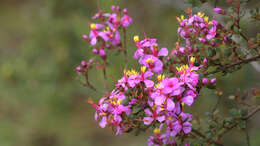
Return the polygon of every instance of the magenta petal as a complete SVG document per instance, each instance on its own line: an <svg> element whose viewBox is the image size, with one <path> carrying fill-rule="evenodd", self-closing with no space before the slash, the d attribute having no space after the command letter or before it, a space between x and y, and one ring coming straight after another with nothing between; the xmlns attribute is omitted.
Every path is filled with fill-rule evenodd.
<svg viewBox="0 0 260 146"><path fill-rule="evenodd" d="M106 34L105 32L99 32L99 36L103 38L104 41L108 41L109 39L109 38Z"/></svg>
<svg viewBox="0 0 260 146"><path fill-rule="evenodd" d="M151 111L149 111L151 110L147 108L144 110L147 115L152 116L153 115Z"/></svg>
<svg viewBox="0 0 260 146"><path fill-rule="evenodd" d="M116 136L117 135L122 134L122 128L119 126L117 126Z"/></svg>
<svg viewBox="0 0 260 146"><path fill-rule="evenodd" d="M144 73L144 78L148 78L154 75L153 74L151 71L148 71Z"/></svg>
<svg viewBox="0 0 260 146"><path fill-rule="evenodd" d="M191 96L187 96L183 98L182 101L183 102L187 105L190 106L193 104L194 98Z"/></svg>
<svg viewBox="0 0 260 146"><path fill-rule="evenodd" d="M163 104L164 100L165 102L166 97L164 96L159 96L155 97L155 103L156 105L160 105Z"/></svg>
<svg viewBox="0 0 260 146"><path fill-rule="evenodd" d="M160 123L164 121L165 120L165 116L159 116L161 117L157 117L157 119Z"/></svg>
<svg viewBox="0 0 260 146"><path fill-rule="evenodd" d="M90 43L92 46L96 45L97 41L96 37L95 37L93 38L92 38Z"/></svg>
<svg viewBox="0 0 260 146"><path fill-rule="evenodd" d="M161 49L158 54L158 56L167 56L168 54L168 49L166 48L161 48Z"/></svg>
<svg viewBox="0 0 260 146"><path fill-rule="evenodd" d="M95 121L99 120L98 119L98 115L96 111L94 117Z"/></svg>
<svg viewBox="0 0 260 146"><path fill-rule="evenodd" d="M172 111L174 109L175 105L175 104L171 99L167 99L167 109L168 111Z"/></svg>
<svg viewBox="0 0 260 146"><path fill-rule="evenodd" d="M149 80L144 80L144 82L147 88L153 87L154 83L153 81Z"/></svg>
<svg viewBox="0 0 260 146"><path fill-rule="evenodd" d="M103 117L101 121L100 120L99 124L101 128L105 128L105 127L107 123L107 118L105 117Z"/></svg>
<svg viewBox="0 0 260 146"><path fill-rule="evenodd" d="M153 119L154 118L148 117L144 117L144 119L143 120L145 125L150 125L152 123Z"/></svg>
<svg viewBox="0 0 260 146"><path fill-rule="evenodd" d="M188 122L185 122L183 125L183 130L185 134L187 134L191 132L192 128L191 129L192 124Z"/></svg>

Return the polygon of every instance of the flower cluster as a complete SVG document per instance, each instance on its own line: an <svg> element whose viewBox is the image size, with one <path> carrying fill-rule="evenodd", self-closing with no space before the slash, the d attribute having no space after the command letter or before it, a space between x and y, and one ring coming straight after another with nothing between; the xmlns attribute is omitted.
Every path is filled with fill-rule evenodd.
<svg viewBox="0 0 260 146"><path fill-rule="evenodd" d="M208 45L211 47L215 46L217 42L222 41L226 41L226 37L223 33L224 31L224 27L219 23L215 20L213 20L209 21L209 17L204 15L204 13L199 12L196 14L188 13L188 18L185 18L183 14L181 17L177 17L177 20L180 25L179 29L178 27L178 32L181 37L185 40L185 46L180 46L179 42L178 44L177 42L176 48L173 53L173 54L178 55L196 53L198 50L198 46L193 44L201 44Z"/></svg>
<svg viewBox="0 0 260 146"><path fill-rule="evenodd" d="M162 72L163 66L163 62L157 57L166 56L168 55L168 50L167 48L163 48L159 50L158 49L158 45L155 38L145 38L144 40L140 41L138 36L135 36L134 39L137 49L134 55L134 58L137 59L139 58L139 62L140 64L145 66L150 70L155 72L156 73L160 74Z"/></svg>
<svg viewBox="0 0 260 146"><path fill-rule="evenodd" d="M122 46L120 32L120 30L127 28L131 23L132 25L132 19L128 14L128 13L127 9L123 9L123 12L119 6L112 6L111 9L114 13L105 13L101 10L96 14L93 17L93 19L98 19L100 23L91 23L90 26L90 31L89 35L83 35L83 37L86 41L90 43L90 44L93 48L92 52L96 54L99 54L101 58L105 59L106 57L106 53L105 49L114 49Z"/></svg>
<svg viewBox="0 0 260 146"><path fill-rule="evenodd" d="M178 50L172 49L175 55L169 54L167 48L160 48L155 38L145 37L142 41L138 36L134 36L134 41L136 48L133 58L138 60L140 67L138 71L133 69L129 70L124 70L122 77L115 83L115 87L112 92L107 94L99 100L97 104L89 102L96 110L95 116L95 120L98 121L101 128L109 126L115 131L116 135L136 129L144 131L150 127L154 128L154 135L149 138L147 142L149 146L153 145L176 144L176 140L191 132L192 128L191 120L193 115L184 112L184 106L192 106L195 100L199 95L200 88L215 83L216 79L212 78L209 83L207 78L200 79L200 70L206 67L208 63L205 57L200 65L196 65L196 57L192 54L198 50L193 48L194 41L204 44L210 43L211 45L218 36L218 31L223 28L217 21L213 20L209 22L208 17L204 17L204 14L200 13L196 15L190 15L186 20L183 15L177 20L180 24L178 31L179 35L185 40L185 48L181 47L180 43L177 43ZM90 24L90 35L85 37L95 49L93 49L93 53L98 53L103 59L105 56L104 48L110 48L121 45L119 29L127 27L132 23L132 19L127 14L127 10L123 9L123 16L119 7L112 6L114 13L110 14L101 11L92 18L101 20L103 24ZM83 62L77 69L79 73L87 64ZM185 54L182 61L180 53Z"/></svg>
<svg viewBox="0 0 260 146"><path fill-rule="evenodd" d="M150 137L148 141L148 145L155 144L161 142L167 144L174 142L174 137L184 134L188 134L191 130L191 123L192 115L184 112L184 105L191 106L198 95L196 88L199 81L199 76L197 72L198 68L194 66L195 59L191 56L189 65L182 66L177 68L176 77L166 77L162 74L157 74L162 71L162 64L158 70L147 63L161 62L158 57L160 53L166 54L162 56L167 56L167 53L161 53L168 49L162 49L157 53L154 51L154 55L148 54L150 51L157 50L148 46L144 49L152 49L143 51L143 54L137 57L140 57L139 63L144 66L141 66L140 73L134 70L125 71L122 78L117 82L116 87L109 96L101 98L98 104L92 104L96 109L95 119L100 119L100 125L103 129L107 124L116 128L116 134L119 134L130 126L140 125L145 126L158 126L161 128L155 132L155 136ZM144 43L151 44L154 39L145 38L140 45ZM151 62L147 60L150 56ZM139 112L134 112L137 108ZM161 132L164 127L164 133ZM138 48L140 52L142 48ZM142 62L146 59L146 63ZM153 78L157 78L154 81Z"/></svg>

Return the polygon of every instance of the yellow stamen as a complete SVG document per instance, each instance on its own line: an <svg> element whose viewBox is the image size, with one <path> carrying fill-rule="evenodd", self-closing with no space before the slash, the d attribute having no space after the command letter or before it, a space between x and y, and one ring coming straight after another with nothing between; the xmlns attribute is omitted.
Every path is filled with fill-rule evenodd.
<svg viewBox="0 0 260 146"><path fill-rule="evenodd" d="M158 45L153 45L153 48L156 50L158 50Z"/></svg>
<svg viewBox="0 0 260 146"><path fill-rule="evenodd" d="M178 16L177 19L180 23L181 21L181 20Z"/></svg>
<svg viewBox="0 0 260 146"><path fill-rule="evenodd" d="M195 61L195 57L191 57L190 60L190 62L194 63Z"/></svg>
<svg viewBox="0 0 260 146"><path fill-rule="evenodd" d="M91 29L96 29L96 24L92 23L90 26Z"/></svg>
<svg viewBox="0 0 260 146"><path fill-rule="evenodd" d="M181 102L181 105L184 106L184 102Z"/></svg>
<svg viewBox="0 0 260 146"><path fill-rule="evenodd" d="M204 13L198 12L197 15L201 17L205 16L204 15Z"/></svg>
<svg viewBox="0 0 260 146"><path fill-rule="evenodd" d="M124 71L127 76L136 75L140 74L139 73L133 69L130 69L132 70Z"/></svg>
<svg viewBox="0 0 260 146"><path fill-rule="evenodd" d="M208 22L209 18L210 17L205 16L204 19L205 22Z"/></svg>
<svg viewBox="0 0 260 146"><path fill-rule="evenodd" d="M151 58L149 58L145 61L148 63L152 62L153 64L154 60Z"/></svg>
<svg viewBox="0 0 260 146"><path fill-rule="evenodd" d="M133 37L135 38L133 38L135 42L138 42L139 40L139 36L137 35L135 36Z"/></svg>
<svg viewBox="0 0 260 146"><path fill-rule="evenodd" d="M166 118L168 119L166 120L172 121L174 119L170 116Z"/></svg>
<svg viewBox="0 0 260 146"><path fill-rule="evenodd" d="M159 134L160 133L160 129L158 128L156 128L152 131L156 134Z"/></svg>
<svg viewBox="0 0 260 146"><path fill-rule="evenodd" d="M184 20L184 15L181 15L181 20Z"/></svg>
<svg viewBox="0 0 260 146"><path fill-rule="evenodd" d="M146 70L146 66L142 66L141 68L141 72L143 72L143 74Z"/></svg>
<svg viewBox="0 0 260 146"><path fill-rule="evenodd" d="M164 74L161 74L157 76L157 80L159 81L164 80L165 76Z"/></svg>

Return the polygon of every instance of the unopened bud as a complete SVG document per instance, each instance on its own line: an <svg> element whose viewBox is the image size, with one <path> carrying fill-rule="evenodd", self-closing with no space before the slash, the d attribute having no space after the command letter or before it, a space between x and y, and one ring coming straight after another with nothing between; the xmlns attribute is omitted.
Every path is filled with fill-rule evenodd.
<svg viewBox="0 0 260 146"><path fill-rule="evenodd" d="M83 61L85 60L81 61L81 65L84 67L86 67L86 65L87 65L85 61Z"/></svg>
<svg viewBox="0 0 260 146"><path fill-rule="evenodd" d="M214 8L214 11L215 13L225 15L226 14L225 10L224 10L220 8Z"/></svg>
<svg viewBox="0 0 260 146"><path fill-rule="evenodd" d="M213 84L216 82L216 78L214 78L210 80L210 83Z"/></svg>
<svg viewBox="0 0 260 146"><path fill-rule="evenodd" d="M204 85L208 83L208 79L207 78L203 78L202 81L202 82Z"/></svg>
<svg viewBox="0 0 260 146"><path fill-rule="evenodd" d="M104 49L100 49L99 51L99 55L103 58L104 57L106 57L106 53Z"/></svg>

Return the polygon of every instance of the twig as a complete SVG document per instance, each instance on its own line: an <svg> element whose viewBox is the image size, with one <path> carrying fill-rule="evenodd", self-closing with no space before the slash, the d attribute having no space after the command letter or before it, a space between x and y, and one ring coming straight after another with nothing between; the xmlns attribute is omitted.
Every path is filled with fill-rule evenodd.
<svg viewBox="0 0 260 146"><path fill-rule="evenodd" d="M105 87L107 91L108 94L110 90L109 89L107 78L106 73L106 67L104 65L103 69L103 73L104 79Z"/></svg>
<svg viewBox="0 0 260 146"><path fill-rule="evenodd" d="M124 68L126 68L128 63L128 57L127 52L127 48L126 44L127 46L126 39L126 30L127 29L123 28L123 35L124 39L123 46L123 50L125 59L125 63Z"/></svg>
<svg viewBox="0 0 260 146"><path fill-rule="evenodd" d="M220 102L221 96L218 96L217 102L212 110L212 113L216 111L217 107L218 106Z"/></svg>
<svg viewBox="0 0 260 146"><path fill-rule="evenodd" d="M250 63L250 62L255 61L259 59L260 59L260 55L247 59L241 61L233 64L229 64L220 68L216 69L215 71L209 72L205 74L207 76L211 74L213 74L223 71L225 71L230 68L234 67L238 65Z"/></svg>
<svg viewBox="0 0 260 146"><path fill-rule="evenodd" d="M209 139L205 136L206 135L197 130L193 129L192 128L192 133L193 133L202 138L207 142L211 144L214 144L218 146L222 146L224 145L214 140L210 139Z"/></svg>
<svg viewBox="0 0 260 146"><path fill-rule="evenodd" d="M249 134L247 128L247 120L246 122L246 128L244 130L246 137L247 146L250 146L250 139Z"/></svg>
<svg viewBox="0 0 260 146"><path fill-rule="evenodd" d="M237 119L235 123L234 123L230 126L229 127L225 127L225 128L219 135L219 137L225 136L223 135L225 134L237 126L241 120L248 120L250 118L260 110L260 106L258 106L248 114L246 115L248 116L242 117Z"/></svg>

